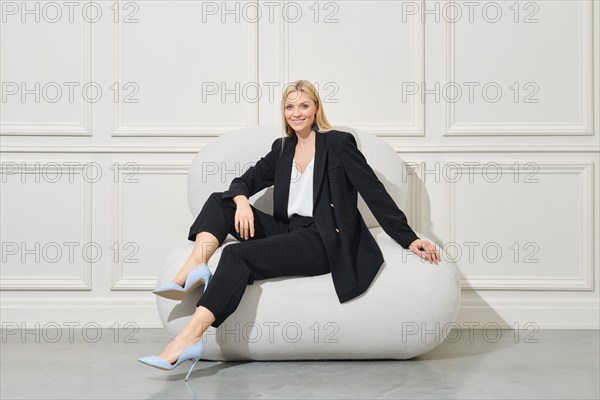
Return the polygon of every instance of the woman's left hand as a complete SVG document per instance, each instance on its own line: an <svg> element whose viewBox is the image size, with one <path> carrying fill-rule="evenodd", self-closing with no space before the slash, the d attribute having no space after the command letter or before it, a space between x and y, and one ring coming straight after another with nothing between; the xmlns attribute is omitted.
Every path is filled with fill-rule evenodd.
<svg viewBox="0 0 600 400"><path fill-rule="evenodd" d="M427 240L421 239L417 239L410 244L409 249L423 259L428 261L431 263L439 264L440 258L436 250L435 245Z"/></svg>

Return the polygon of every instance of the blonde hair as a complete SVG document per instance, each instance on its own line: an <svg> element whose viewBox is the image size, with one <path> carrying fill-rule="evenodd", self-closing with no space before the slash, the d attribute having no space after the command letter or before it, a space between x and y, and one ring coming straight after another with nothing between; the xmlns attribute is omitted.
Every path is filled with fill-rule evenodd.
<svg viewBox="0 0 600 400"><path fill-rule="evenodd" d="M291 137L295 132L291 126L288 123L285 116L285 103L289 94L293 92L302 92L316 104L317 108L316 117L313 123L317 124L320 132L326 132L333 129L332 128L325 114L319 94L313 84L306 80L296 80L298 81L291 82L284 90L282 95L281 106L283 125L285 128L286 137Z"/></svg>

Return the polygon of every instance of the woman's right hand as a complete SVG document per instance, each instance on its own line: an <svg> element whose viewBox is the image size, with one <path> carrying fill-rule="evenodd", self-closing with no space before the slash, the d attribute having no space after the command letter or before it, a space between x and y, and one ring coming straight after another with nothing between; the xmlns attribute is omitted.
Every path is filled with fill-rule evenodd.
<svg viewBox="0 0 600 400"><path fill-rule="evenodd" d="M254 219L252 210L248 200L245 196L242 195L234 197L234 201L236 204L236 210L234 223L236 232L240 235L241 238L248 240L249 234L252 238L254 235Z"/></svg>

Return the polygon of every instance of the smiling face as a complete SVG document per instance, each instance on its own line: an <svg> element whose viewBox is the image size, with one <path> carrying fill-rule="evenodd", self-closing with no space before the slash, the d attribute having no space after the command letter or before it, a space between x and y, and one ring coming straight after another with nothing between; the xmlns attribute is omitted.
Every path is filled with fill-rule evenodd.
<svg viewBox="0 0 600 400"><path fill-rule="evenodd" d="M317 111L317 107L314 101L307 96L303 91L294 91L287 96L285 104L285 118L290 127L298 134L304 136L310 133L312 126L315 121Z"/></svg>

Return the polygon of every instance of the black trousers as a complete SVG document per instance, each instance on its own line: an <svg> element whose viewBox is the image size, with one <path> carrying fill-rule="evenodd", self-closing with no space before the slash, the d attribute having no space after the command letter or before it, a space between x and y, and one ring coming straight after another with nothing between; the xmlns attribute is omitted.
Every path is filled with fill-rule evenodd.
<svg viewBox="0 0 600 400"><path fill-rule="evenodd" d="M216 270L209 284L197 303L197 306L204 306L212 312L217 319L211 325L217 327L236 310L247 286L257 280L286 276L313 276L331 273L325 248L312 218L293 214L288 225L251 206L254 218L255 234L246 241L235 231L234 220L237 205L230 199L222 200L222 192L214 192L208 199L190 229L188 240L195 241L198 232L209 232L215 236L221 246L229 233L241 242L229 244L224 247Z"/></svg>

